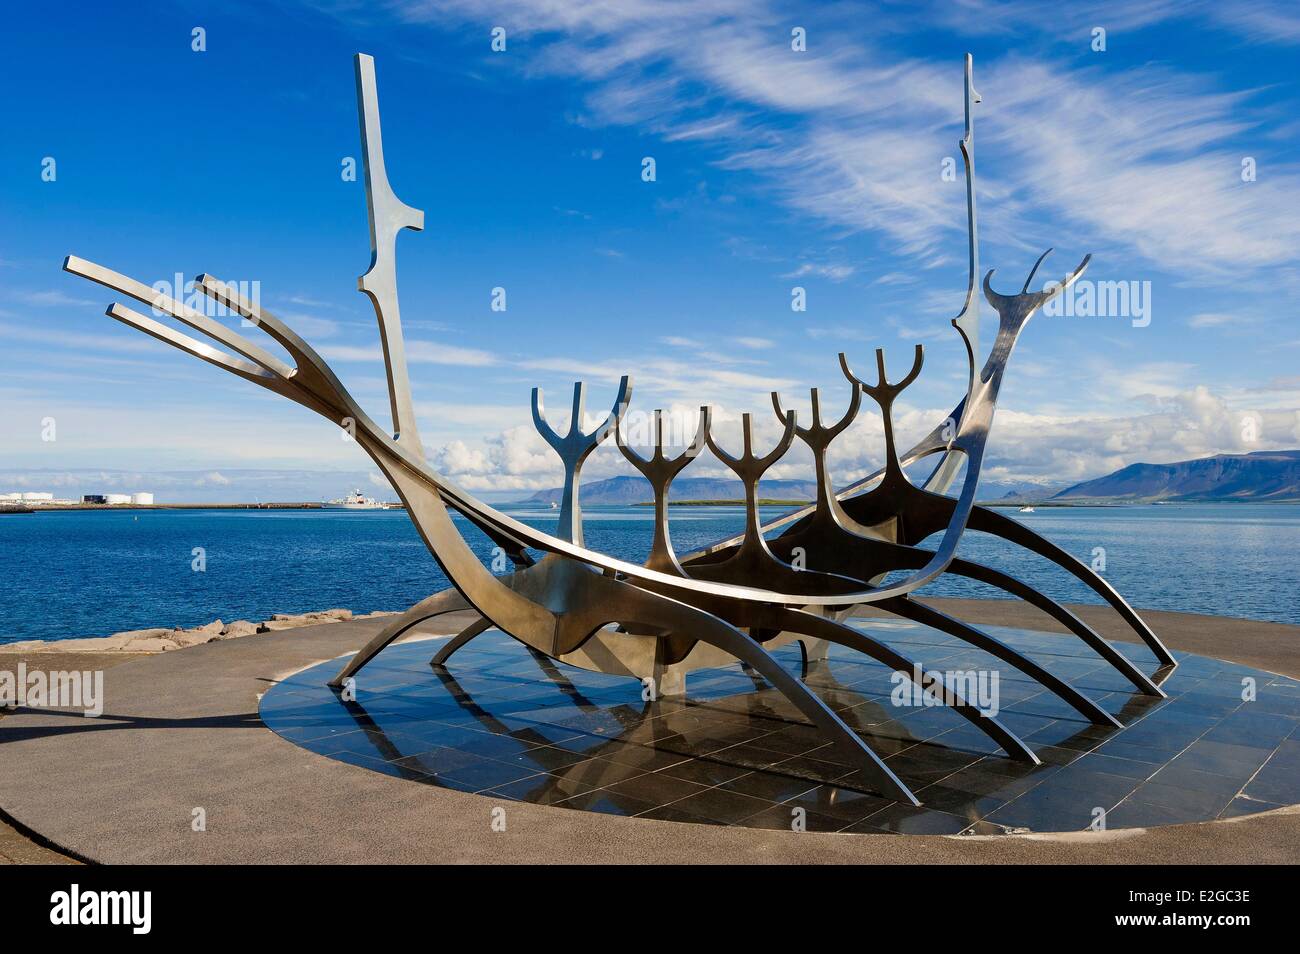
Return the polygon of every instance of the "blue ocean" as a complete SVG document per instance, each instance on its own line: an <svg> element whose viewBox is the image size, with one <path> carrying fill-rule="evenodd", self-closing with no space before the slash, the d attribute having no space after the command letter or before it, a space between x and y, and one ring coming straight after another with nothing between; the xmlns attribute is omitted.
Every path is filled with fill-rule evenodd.
<svg viewBox="0 0 1300 954"><path fill-rule="evenodd" d="M264 620L272 615L339 607L359 612L400 610L447 584L403 511L356 512L245 510L53 511L0 517L0 642L97 636L146 627L195 626L215 620ZM1048 508L1014 516L1088 563L1103 549L1106 576L1135 606L1300 624L1300 506L1277 504L1174 504L1103 508ZM1091 593L1049 563L974 532L963 539L960 555L1003 568L1062 601L1099 602ZM587 545L634 562L644 559L651 540L652 510L647 507L584 507ZM739 506L674 507L670 529L680 554L740 531L744 512ZM944 578L923 589L923 595L996 596L980 584ZM554 532L557 512L525 504L500 508L544 531ZM475 530L466 533L486 562L493 546Z"/></svg>

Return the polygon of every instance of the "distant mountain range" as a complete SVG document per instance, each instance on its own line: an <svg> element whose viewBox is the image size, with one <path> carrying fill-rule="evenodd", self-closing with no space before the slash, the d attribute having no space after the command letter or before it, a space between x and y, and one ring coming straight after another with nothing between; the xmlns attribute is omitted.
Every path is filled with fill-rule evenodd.
<svg viewBox="0 0 1300 954"><path fill-rule="evenodd" d="M1300 450L1258 452L1242 455L1221 455L1169 464L1133 464L1107 475L1060 489L1062 485L1027 481L982 481L979 496L982 501L1019 502L1153 501L1158 500L1258 500L1263 501L1300 500ZM582 502L591 505L636 505L654 500L648 481L638 476L619 476L582 485ZM722 478L680 478L671 485L670 501L743 500L743 488L738 480ZM773 480L760 482L760 498L788 501L812 501L816 495L816 484L810 480ZM562 501L561 487L537 492L523 503L548 505Z"/></svg>
<svg viewBox="0 0 1300 954"><path fill-rule="evenodd" d="M1300 500L1300 450L1264 451L1241 455L1221 455L1169 464L1133 464L1105 476L1067 487L1050 499L1065 502L1083 500L1254 500L1265 501Z"/></svg>

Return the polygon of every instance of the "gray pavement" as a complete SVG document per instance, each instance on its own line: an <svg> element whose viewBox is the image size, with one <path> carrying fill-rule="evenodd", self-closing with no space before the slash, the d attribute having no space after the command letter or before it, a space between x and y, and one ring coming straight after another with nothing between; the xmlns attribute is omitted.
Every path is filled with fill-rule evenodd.
<svg viewBox="0 0 1300 954"><path fill-rule="evenodd" d="M313 626L117 662L106 674L107 706L102 719L23 711L0 720L0 810L50 842L91 860L111 863L520 862L793 863L1294 863L1300 860L1300 807L1211 823L1097 833L964 837L823 834L724 828L616 817L514 802L497 806L487 798L408 782L315 755L272 734L257 719L257 699L279 676L353 650L383 623L382 619ZM1227 659L1300 678L1300 627L1151 611L1143 614L1173 648ZM971 621L1051 630L1046 618L1019 603L935 599L934 604ZM0 832L0 855L15 861L55 860L44 849ZM1074 609L1107 636L1124 639L1123 626L1104 608L1076 605ZM423 634L453 632L468 620L448 616ZM493 831L492 808L505 808L506 831ZM195 808L206 811L207 831L191 830ZM64 658L44 664L66 669L76 665ZM0 666L11 667L22 657L5 657Z"/></svg>

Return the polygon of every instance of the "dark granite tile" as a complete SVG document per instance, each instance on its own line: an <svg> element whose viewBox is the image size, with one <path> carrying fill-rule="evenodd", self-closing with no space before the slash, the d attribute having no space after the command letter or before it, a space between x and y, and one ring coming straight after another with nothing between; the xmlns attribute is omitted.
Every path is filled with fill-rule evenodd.
<svg viewBox="0 0 1300 954"><path fill-rule="evenodd" d="M711 757L734 765L747 767L751 769L766 769L789 758L786 754L765 749L759 746L747 743L730 747L711 753Z"/></svg>
<svg viewBox="0 0 1300 954"><path fill-rule="evenodd" d="M812 832L836 832L845 827L846 823L840 818L829 816L796 805L777 805L761 811L737 823L741 827L771 830L782 830Z"/></svg>
<svg viewBox="0 0 1300 954"><path fill-rule="evenodd" d="M647 811L635 817L661 821L669 821L697 824L716 825L722 825L726 823L683 812L671 805L665 805Z"/></svg>
<svg viewBox="0 0 1300 954"><path fill-rule="evenodd" d="M600 750L599 757L611 761L633 766L647 772L658 770L679 764L690 757L645 746L626 744L612 744Z"/></svg>
<svg viewBox="0 0 1300 954"><path fill-rule="evenodd" d="M552 746L545 745L532 747L511 758L499 758L497 759L526 767L535 767L536 771L549 772L559 770L586 760L587 756Z"/></svg>
<svg viewBox="0 0 1300 954"><path fill-rule="evenodd" d="M657 806L666 804L706 790L703 786L661 773L651 773L642 775L606 786L605 790L621 796L625 795Z"/></svg>
<svg viewBox="0 0 1300 954"><path fill-rule="evenodd" d="M710 756L690 760L659 770L660 774L665 774L707 787L719 785L750 773L751 769L741 766L730 765L723 759Z"/></svg>
<svg viewBox="0 0 1300 954"><path fill-rule="evenodd" d="M1027 828L1033 831L1080 831L1092 824L1098 810L1109 811L1137 786L1137 780L1095 772L1089 772L1067 767L1014 800L987 815L987 820L994 823Z"/></svg>
<svg viewBox="0 0 1300 954"><path fill-rule="evenodd" d="M330 754L329 758L352 765L364 768L394 777L418 781L426 781L434 779L431 774L391 762L387 762L379 758L352 750L346 750Z"/></svg>
<svg viewBox="0 0 1300 954"><path fill-rule="evenodd" d="M1176 759L1151 778L1150 783L1218 795L1234 796L1239 792L1249 778L1249 774L1242 774L1235 777L1204 772L1191 767L1191 763L1184 763Z"/></svg>
<svg viewBox="0 0 1300 954"><path fill-rule="evenodd" d="M797 756L786 759L771 766L767 771L820 783L832 781L846 774L846 766L839 763L806 756Z"/></svg>
<svg viewBox="0 0 1300 954"><path fill-rule="evenodd" d="M805 755L831 744L820 731L811 726L792 726L763 736L761 744L763 748L787 753L791 756Z"/></svg>
<svg viewBox="0 0 1300 954"><path fill-rule="evenodd" d="M483 760L476 763L452 769L438 774L439 780L448 779L461 785L474 786L476 791L493 788L537 774L536 769L492 760Z"/></svg>
<svg viewBox="0 0 1300 954"><path fill-rule="evenodd" d="M722 789L752 796L774 802L780 802L811 791L821 785L819 781L807 778L800 778L782 774L777 769L768 771L751 772L720 784Z"/></svg>
<svg viewBox="0 0 1300 954"><path fill-rule="evenodd" d="M981 756L975 753L947 749L931 745L914 747L886 760L887 766L899 776L914 780L937 781L955 772L980 760Z"/></svg>
<svg viewBox="0 0 1300 954"><path fill-rule="evenodd" d="M1154 740L1149 738L1139 743L1129 738L1125 732L1101 744L1094 750L1096 753L1136 761L1163 764L1187 748L1190 743Z"/></svg>
<svg viewBox="0 0 1300 954"><path fill-rule="evenodd" d="M914 793L926 809L945 812L970 819L981 818L1009 802L1020 793L1005 795L973 792L952 786L946 781L928 786Z"/></svg>
<svg viewBox="0 0 1300 954"><path fill-rule="evenodd" d="M1300 772L1288 765L1281 764L1275 765L1271 759L1246 785L1244 792L1249 797L1265 801L1287 805L1300 803Z"/></svg>
<svg viewBox="0 0 1300 954"><path fill-rule="evenodd" d="M452 748L439 747L424 752L403 757L395 760L398 765L433 775L440 775L450 773L455 770L491 761L483 757Z"/></svg>
<svg viewBox="0 0 1300 954"><path fill-rule="evenodd" d="M554 770L553 774L580 780L594 788L603 788L647 773L638 767L614 762L601 758L590 758L563 768Z"/></svg>
<svg viewBox="0 0 1300 954"><path fill-rule="evenodd" d="M553 805L578 795L594 791L595 787L575 779L569 779L549 774L537 774L499 786L480 793L486 796L501 796L534 804Z"/></svg>
<svg viewBox="0 0 1300 954"><path fill-rule="evenodd" d="M1296 727L1295 721L1287 716L1264 712L1252 712L1247 705L1205 734L1205 738L1212 741L1260 747L1274 747L1289 736Z"/></svg>
<svg viewBox="0 0 1300 954"><path fill-rule="evenodd" d="M678 810L728 824L733 824L751 816L764 809L772 807L772 803L765 800L717 788L705 790L673 803L673 807Z"/></svg>
<svg viewBox="0 0 1300 954"><path fill-rule="evenodd" d="M1061 719L1022 738L1030 747L1035 749L1042 745L1048 745L1084 751L1092 750L1109 738L1115 737L1120 730L1112 728L1103 728L1084 722Z"/></svg>
<svg viewBox="0 0 1300 954"><path fill-rule="evenodd" d="M1223 819L1244 816L1273 810L1285 806L1277 804L1239 796L1232 801L1217 817Z"/></svg>
<svg viewBox="0 0 1300 954"><path fill-rule="evenodd" d="M1070 765L1086 754L1078 750L1049 745L1036 745L1031 747L1043 764L1055 765L1065 767Z"/></svg>
<svg viewBox="0 0 1300 954"><path fill-rule="evenodd" d="M576 795L563 801L555 803L558 807L576 809L606 814L626 816L638 815L660 807L647 802L643 802L628 796L621 796L603 789Z"/></svg>
<svg viewBox="0 0 1300 954"><path fill-rule="evenodd" d="M1075 763L1086 769L1143 781L1149 778L1161 769L1162 765L1158 763L1142 761L1108 755L1101 752L1091 752L1083 759Z"/></svg>
<svg viewBox="0 0 1300 954"><path fill-rule="evenodd" d="M1151 781L1144 784L1132 794L1132 800L1144 803L1195 814L1198 821L1215 818L1234 798L1236 792L1224 794L1194 790Z"/></svg>
<svg viewBox="0 0 1300 954"><path fill-rule="evenodd" d="M1108 812L1106 818L1106 826L1108 830L1116 830L1126 828L1144 828L1186 823L1206 820L1205 814L1201 811L1193 808L1164 806L1128 799Z"/></svg>
<svg viewBox="0 0 1300 954"><path fill-rule="evenodd" d="M984 820L980 820L961 832L962 836L1003 836L1017 833L1021 829L997 824Z"/></svg>
<svg viewBox="0 0 1300 954"><path fill-rule="evenodd" d="M1280 743L1268 760L1270 766L1284 766L1292 771L1300 772L1300 739L1294 739L1288 738Z"/></svg>
<svg viewBox="0 0 1300 954"><path fill-rule="evenodd" d="M783 804L790 807L801 807L828 817L840 819L846 825L867 817L895 803L885 798L832 785L824 785L785 800Z"/></svg>
<svg viewBox="0 0 1300 954"><path fill-rule="evenodd" d="M959 833L971 825L973 820L942 812L900 804L895 804L847 827L843 831L851 833L869 833L884 832L900 834L947 835Z"/></svg>
<svg viewBox="0 0 1300 954"><path fill-rule="evenodd" d="M1248 777L1268 759L1271 753L1269 749L1201 739L1194 743L1174 759L1170 766L1185 765L1203 771L1226 776Z"/></svg>

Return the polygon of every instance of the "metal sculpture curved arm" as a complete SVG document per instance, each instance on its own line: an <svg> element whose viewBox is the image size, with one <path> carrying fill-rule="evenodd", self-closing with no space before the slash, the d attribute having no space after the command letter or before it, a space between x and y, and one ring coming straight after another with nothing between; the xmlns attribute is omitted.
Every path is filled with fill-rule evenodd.
<svg viewBox="0 0 1300 954"><path fill-rule="evenodd" d="M600 425L590 432L583 433L586 386L584 382L575 382L569 429L564 436L559 435L545 419L542 388L534 387L531 393L532 418L536 429L561 459L565 473L563 499L557 532L560 537L579 546L583 545L582 519L580 501L580 471L586 459L615 427L631 400L632 378L626 374L621 380L613 408Z"/></svg>
<svg viewBox="0 0 1300 954"><path fill-rule="evenodd" d="M820 527L828 523L841 525L853 523L840 508L832 483L827 458L829 445L852 424L861 409L862 389L853 382L849 405L842 417L832 425L822 423L818 388L810 388L810 396L812 423L806 427L796 426L796 432L813 455L817 494L815 506L810 523L813 527ZM773 391L770 396L778 418L785 419L786 413L782 408L779 392Z"/></svg>
<svg viewBox="0 0 1300 954"><path fill-rule="evenodd" d="M655 409L653 413L654 429L654 450L650 458L642 457L624 442L620 422L616 422L613 432L617 446L624 456L650 483L654 495L655 517L654 535L646 566L662 571L685 576L677 560L671 543L668 515L668 494L672 482L681 471L698 456L706 444L711 418L710 408L704 407L701 412L696 434L690 445L679 455L669 458L664 455L662 409Z"/></svg>
<svg viewBox="0 0 1300 954"><path fill-rule="evenodd" d="M893 426L892 410L895 399L918 377L924 362L924 345L916 344L914 354L914 363L907 375L897 383L888 382L883 348L875 351L878 374L877 385L870 385L855 375L849 365L845 354L841 351L839 358L842 371L847 378L876 401L881 410L886 451L885 482L905 479L898 455Z"/></svg>

